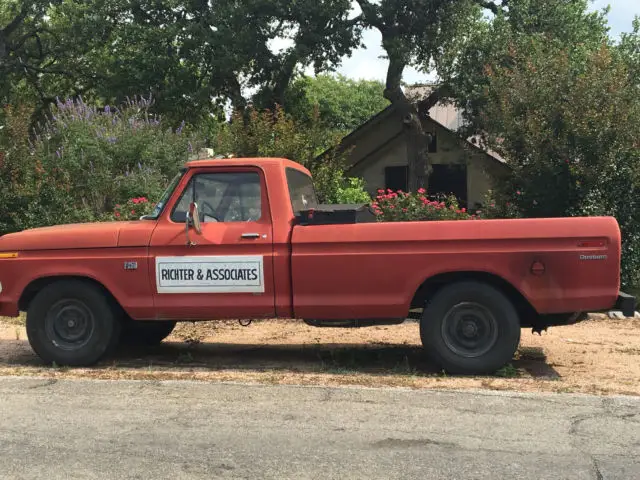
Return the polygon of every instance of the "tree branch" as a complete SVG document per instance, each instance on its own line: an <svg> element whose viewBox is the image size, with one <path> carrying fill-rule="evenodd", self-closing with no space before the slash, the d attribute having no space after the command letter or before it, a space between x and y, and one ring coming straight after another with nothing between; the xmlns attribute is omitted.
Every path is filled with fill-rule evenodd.
<svg viewBox="0 0 640 480"><path fill-rule="evenodd" d="M31 65L24 62L20 59L18 63L20 67L25 69L36 73L51 74L57 74L71 77L75 79L75 75L72 73L64 70L56 69L44 68Z"/></svg>
<svg viewBox="0 0 640 480"><path fill-rule="evenodd" d="M451 96L453 92L451 88L445 84L439 86L432 91L427 97L419 101L417 105L418 107L418 112L421 118L425 118L428 117L430 109L442 100Z"/></svg>
<svg viewBox="0 0 640 480"><path fill-rule="evenodd" d="M24 2L20 12L4 29L0 29L0 34L7 37L15 31L26 18L28 13L28 6L30 2Z"/></svg>
<svg viewBox="0 0 640 480"><path fill-rule="evenodd" d="M18 39L16 43L10 44L9 45L9 50L16 51L23 47L27 40L30 38L34 37L37 33L37 31L32 31L24 35L19 39Z"/></svg>
<svg viewBox="0 0 640 480"><path fill-rule="evenodd" d="M376 7L367 0L357 0L358 3L362 11L362 18L372 26L378 29L383 35L386 31L386 27L383 21L378 14Z"/></svg>
<svg viewBox="0 0 640 480"><path fill-rule="evenodd" d="M20 49L26 42L30 38L44 33L48 34L52 36L56 42L60 43L61 41L60 37L56 33L52 31L48 28L44 26L39 26L38 28L31 31L25 34L15 42L10 45L10 49L16 51Z"/></svg>
<svg viewBox="0 0 640 480"><path fill-rule="evenodd" d="M499 5L494 2L486 0L476 0L476 2L482 7L489 10L496 15L504 9L504 7L508 6L508 0L502 0L501 4Z"/></svg>
<svg viewBox="0 0 640 480"><path fill-rule="evenodd" d="M280 19L280 20L278 23L278 24L272 33L272 37L278 37L280 34L284 25L285 19Z"/></svg>
<svg viewBox="0 0 640 480"><path fill-rule="evenodd" d="M236 111L244 111L247 105L247 101L242 94L241 84L236 76L233 75L229 77L229 86L227 90L229 98L231 99L233 109Z"/></svg>
<svg viewBox="0 0 640 480"><path fill-rule="evenodd" d="M363 14L357 16L352 19L345 22L345 26L348 27L352 27L362 22L365 18Z"/></svg>

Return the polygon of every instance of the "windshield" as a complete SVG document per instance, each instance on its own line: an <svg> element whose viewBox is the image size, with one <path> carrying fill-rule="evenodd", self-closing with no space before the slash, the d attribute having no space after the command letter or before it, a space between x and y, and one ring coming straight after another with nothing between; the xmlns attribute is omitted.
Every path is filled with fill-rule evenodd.
<svg viewBox="0 0 640 480"><path fill-rule="evenodd" d="M300 171L292 168L286 168L286 175L291 203L293 211L296 216L300 211L318 207L318 201L311 177Z"/></svg>
<svg viewBox="0 0 640 480"><path fill-rule="evenodd" d="M184 175L187 169L182 169L173 179L168 186L162 195L159 202L155 206L154 210L151 214L143 216L142 219L154 220L158 219L171 195L180 181Z"/></svg>

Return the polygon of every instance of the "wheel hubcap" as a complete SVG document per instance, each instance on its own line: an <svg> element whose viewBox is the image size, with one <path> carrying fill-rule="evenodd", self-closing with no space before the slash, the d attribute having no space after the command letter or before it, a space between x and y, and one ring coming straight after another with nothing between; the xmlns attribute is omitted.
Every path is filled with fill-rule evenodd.
<svg viewBox="0 0 640 480"><path fill-rule="evenodd" d="M446 314L442 323L442 337L447 347L456 354L468 358L481 356L487 353L496 343L498 336L498 324L492 312L481 304L473 302L461 302L452 307Z"/></svg>
<svg viewBox="0 0 640 480"><path fill-rule="evenodd" d="M58 302L52 306L47 315L45 321L45 329L48 339L59 348L66 350L76 350L86 345L92 336L95 328L95 320L93 315L89 308L83 303L77 300L70 299L66 299Z"/></svg>

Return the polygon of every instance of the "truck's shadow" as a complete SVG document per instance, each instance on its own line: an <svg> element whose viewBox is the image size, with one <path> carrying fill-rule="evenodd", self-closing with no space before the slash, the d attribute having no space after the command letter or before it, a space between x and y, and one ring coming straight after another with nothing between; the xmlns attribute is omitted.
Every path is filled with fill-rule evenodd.
<svg viewBox="0 0 640 480"><path fill-rule="evenodd" d="M159 366L196 367L219 371L228 370L278 370L284 373L317 372L348 374L359 373L377 375L433 375L442 373L436 366L427 360L422 347L414 345L392 344L368 345L343 343L307 344L240 344L206 343L192 345L176 342L165 342L159 346L151 348L135 348L121 347L111 358L119 365L130 367L146 367L150 364ZM525 376L554 379L561 377L547 362L543 350L537 347L522 347L511 365L498 372L498 376L510 377Z"/></svg>
<svg viewBox="0 0 640 480"><path fill-rule="evenodd" d="M433 376L443 374L440 370L426 359L423 349L416 345L392 344L367 345L357 344L271 344L267 345L253 344L202 343L194 345L181 342L166 341L156 347L121 347L93 368L97 369L114 368L141 369L159 368L175 372L187 369L194 369L210 371L245 371L249 372L276 371L283 373L314 373ZM556 380L560 376L547 362L542 349L535 347L523 347L509 366L496 373L498 377L531 377ZM43 362L33 353L26 340L0 340L0 367L44 367Z"/></svg>

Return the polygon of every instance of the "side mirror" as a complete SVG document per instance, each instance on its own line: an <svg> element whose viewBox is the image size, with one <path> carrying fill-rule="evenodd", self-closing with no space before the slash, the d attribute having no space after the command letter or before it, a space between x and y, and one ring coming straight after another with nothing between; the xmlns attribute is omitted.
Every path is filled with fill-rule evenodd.
<svg viewBox="0 0 640 480"><path fill-rule="evenodd" d="M199 212L197 204L198 203L192 202L189 207L189 211L187 212L185 224L185 229L187 240L187 245L191 246L197 244L191 241L189 235L189 229L192 225L197 234L201 234L201 225L199 216Z"/></svg>
<svg viewBox="0 0 640 480"><path fill-rule="evenodd" d="M188 217L196 232L196 233L201 234L201 226L199 214L199 210L196 202L191 202L190 204Z"/></svg>

